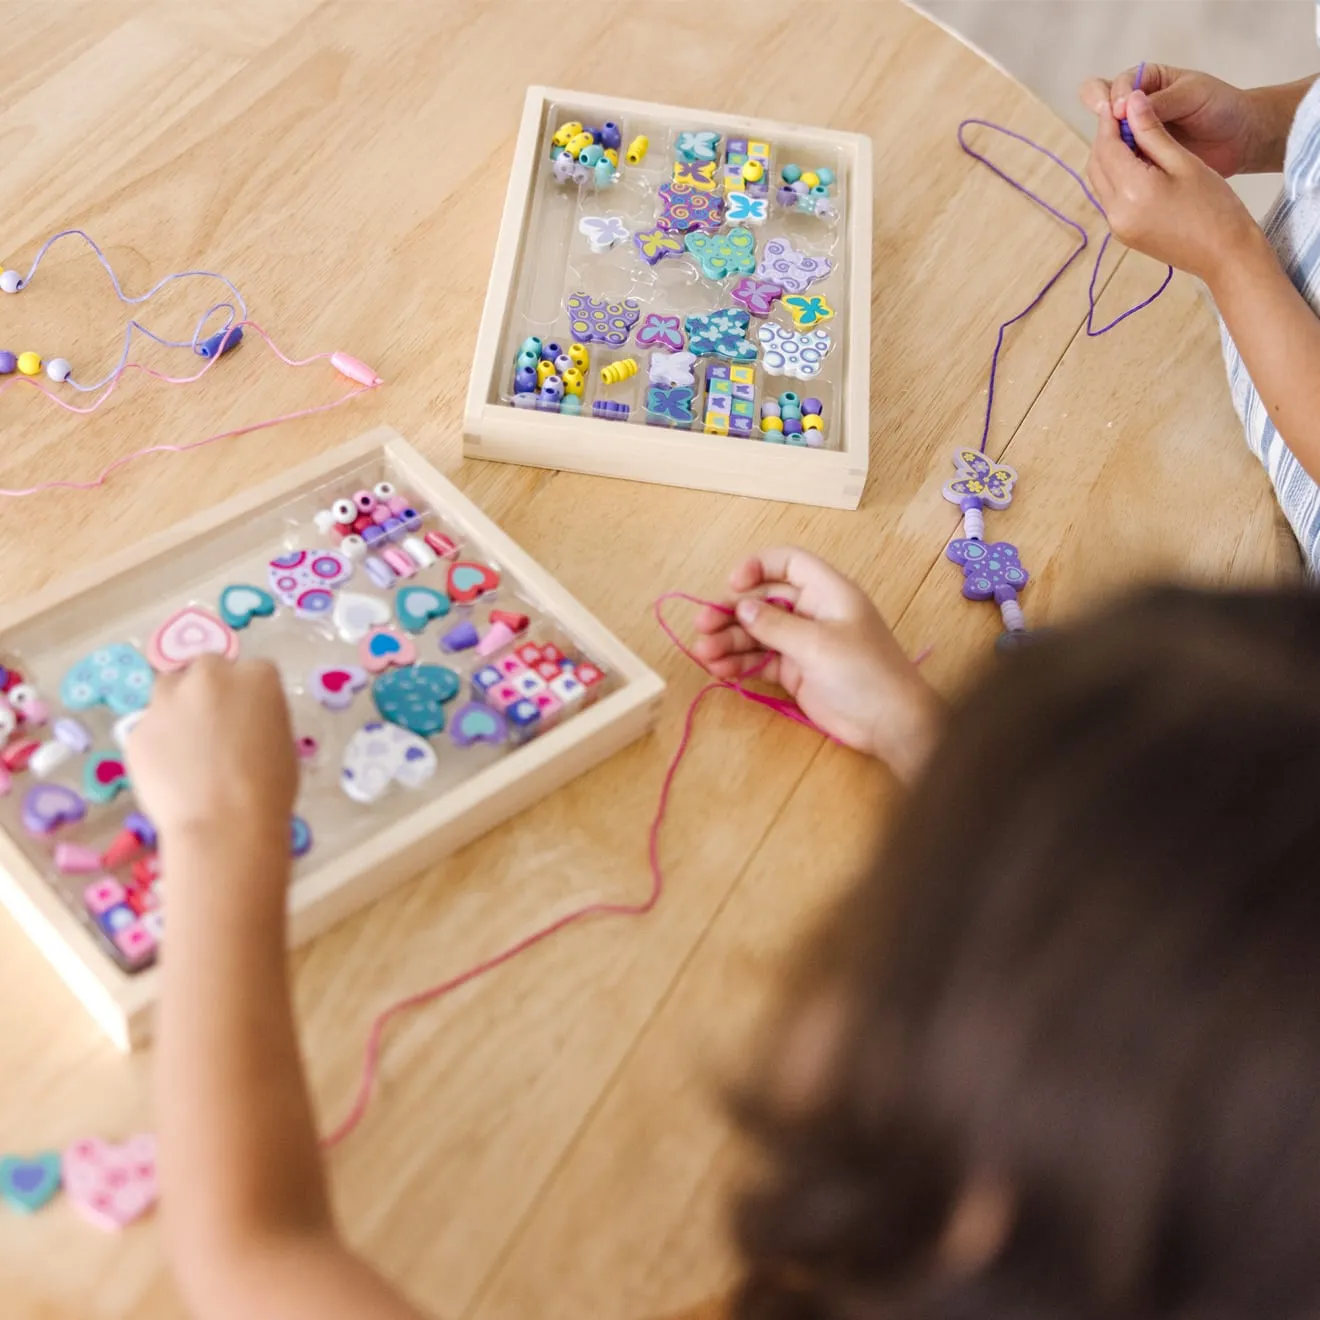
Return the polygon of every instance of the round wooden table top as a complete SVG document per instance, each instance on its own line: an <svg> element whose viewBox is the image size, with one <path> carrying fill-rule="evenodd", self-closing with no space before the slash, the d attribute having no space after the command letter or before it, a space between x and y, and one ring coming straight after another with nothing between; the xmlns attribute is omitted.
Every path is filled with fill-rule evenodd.
<svg viewBox="0 0 1320 1320"><path fill-rule="evenodd" d="M986 658L999 626L994 608L966 603L943 552L958 515L940 496L953 447L977 441L994 326L1021 307L1067 252L1073 236L958 151L957 122L978 115L1023 131L1080 166L1086 150L1062 122L976 52L903 4L678 3L561 8L506 2L256 0L220 5L74 0L40 8L0 3L4 100L3 257L24 267L44 236L73 223L91 230L132 292L189 266L223 271L247 293L252 313L292 355L342 348L377 367L388 386L329 415L127 467L97 492L63 492L3 505L4 599L17 599L74 566L198 510L383 421L397 427L672 683L659 731L298 954L295 984L311 1081L327 1126L349 1101L369 1020L386 1003L465 967L589 896L638 896L648 883L645 833L686 706L703 680L658 633L648 605L665 588L717 594L732 562L761 543L801 542L859 578L911 648L934 646L927 672L950 689ZM648 919L579 927L390 1031L378 1096L363 1126L330 1160L347 1237L427 1311L451 1320L645 1320L725 1293L736 1269L723 1224L738 1148L720 1104L797 939L868 857L891 784L885 770L768 714L722 696L709 702L675 791L663 846L667 893ZM524 90L534 82L863 131L876 145L872 471L859 512L838 512L461 460L460 412ZM992 528L1019 545L1034 579L1023 601L1030 623L1060 620L1137 577L1257 582L1280 574L1287 563L1267 482L1243 446L1220 371L1217 326L1192 282L1179 278L1158 305L1102 340L1085 338L1085 264L1077 263L1039 312L1010 335L990 449L1021 472L1020 495ZM118 1138L150 1126L149 1059L117 1056L10 918L0 919L0 1154L60 1146L85 1133ZM254 342L187 390L133 377L100 413L76 419L26 390L7 393L0 486L85 476L143 443L178 442L334 397L346 384L324 366L290 372ZM164 1320L182 1315L154 1221L105 1238L60 1202L0 1231L0 1308L10 1320ZM113 365L125 316L92 258L60 247L24 296L4 300L3 346L67 357L85 378ZM1075 187L1039 158L1010 144L993 148L1006 165L1099 233ZM1106 264L1101 312L1110 316L1156 287L1161 270L1116 250ZM187 335L196 290L165 294L149 320Z"/></svg>

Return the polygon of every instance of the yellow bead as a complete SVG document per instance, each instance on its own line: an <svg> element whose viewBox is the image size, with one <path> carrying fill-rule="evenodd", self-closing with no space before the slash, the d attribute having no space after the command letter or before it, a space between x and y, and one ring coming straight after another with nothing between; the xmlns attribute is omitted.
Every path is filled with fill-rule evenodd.
<svg viewBox="0 0 1320 1320"><path fill-rule="evenodd" d="M602 155L617 169L618 165L618 153L616 149L612 148L607 148Z"/></svg>
<svg viewBox="0 0 1320 1320"><path fill-rule="evenodd" d="M537 362L537 374L538 386L544 385L545 381L555 373L554 363L547 359L543 358Z"/></svg>
<svg viewBox="0 0 1320 1320"><path fill-rule="evenodd" d="M808 431L813 430L820 431L824 431L824 424L822 418L818 415L807 414L801 418L803 429Z"/></svg>
<svg viewBox="0 0 1320 1320"><path fill-rule="evenodd" d="M566 394L582 396L584 387L584 377L582 371L574 367L564 371L562 378L564 389Z"/></svg>
<svg viewBox="0 0 1320 1320"><path fill-rule="evenodd" d="M606 385L619 383L637 374L639 368L636 359L629 357L615 362L603 368L601 372L601 382Z"/></svg>
<svg viewBox="0 0 1320 1320"><path fill-rule="evenodd" d="M627 163L634 166L640 164L645 157L649 148L649 138L643 134L633 139L628 148L625 158Z"/></svg>
<svg viewBox="0 0 1320 1320"><path fill-rule="evenodd" d="M29 376L36 376L42 370L42 360L39 354L31 351L27 351L20 354L17 360L17 368L20 373Z"/></svg>
<svg viewBox="0 0 1320 1320"><path fill-rule="evenodd" d="M768 416L761 419L761 427L762 431L769 431L782 432L783 428L782 418L773 416Z"/></svg>
<svg viewBox="0 0 1320 1320"><path fill-rule="evenodd" d="M743 180L754 183L760 181L764 175L764 166L759 160L749 159L743 165L741 169L741 176Z"/></svg>
<svg viewBox="0 0 1320 1320"><path fill-rule="evenodd" d="M594 140L590 133L578 132L566 145L566 149L575 160L584 149L592 145Z"/></svg>
<svg viewBox="0 0 1320 1320"><path fill-rule="evenodd" d="M580 122L573 121L560 126L552 138L552 144L559 147L563 147L584 130Z"/></svg>
<svg viewBox="0 0 1320 1320"><path fill-rule="evenodd" d="M819 176L813 171L808 170L802 173L799 180L810 189L819 185Z"/></svg>
<svg viewBox="0 0 1320 1320"><path fill-rule="evenodd" d="M573 342L568 349L568 355L574 366L580 370L584 371L588 368L590 359L589 351L584 344Z"/></svg>

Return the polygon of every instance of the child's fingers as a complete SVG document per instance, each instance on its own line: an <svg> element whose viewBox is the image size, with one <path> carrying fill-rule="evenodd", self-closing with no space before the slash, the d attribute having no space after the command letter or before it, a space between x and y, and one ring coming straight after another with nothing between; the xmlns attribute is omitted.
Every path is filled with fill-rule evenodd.
<svg viewBox="0 0 1320 1320"><path fill-rule="evenodd" d="M782 546L765 549L741 565L732 576L731 584L736 592L743 595L765 584L784 584L797 589L798 593L809 591L821 592L828 596L841 590L851 591L854 585L845 577L816 556L798 547ZM796 594L780 590L775 593L791 598Z"/></svg>
<svg viewBox="0 0 1320 1320"><path fill-rule="evenodd" d="M1100 78L1091 78L1084 81L1079 90L1079 98L1084 107L1097 115L1108 111L1111 101L1111 82Z"/></svg>
<svg viewBox="0 0 1320 1320"><path fill-rule="evenodd" d="M706 665L709 673L714 677L728 680L751 676L770 683L778 683L780 658L763 650L730 656Z"/></svg>
<svg viewBox="0 0 1320 1320"><path fill-rule="evenodd" d="M729 655L764 649L743 628L731 622L729 626L719 631L696 639L690 649L703 663L721 659Z"/></svg>
<svg viewBox="0 0 1320 1320"><path fill-rule="evenodd" d="M693 621L693 628L700 634L715 634L734 625L733 603L731 602L726 610L703 604L698 610Z"/></svg>
<svg viewBox="0 0 1320 1320"><path fill-rule="evenodd" d="M1128 124L1143 155L1166 173L1173 174L1184 164L1189 154L1170 134L1156 113L1149 97L1144 92L1135 92L1127 101L1126 107Z"/></svg>

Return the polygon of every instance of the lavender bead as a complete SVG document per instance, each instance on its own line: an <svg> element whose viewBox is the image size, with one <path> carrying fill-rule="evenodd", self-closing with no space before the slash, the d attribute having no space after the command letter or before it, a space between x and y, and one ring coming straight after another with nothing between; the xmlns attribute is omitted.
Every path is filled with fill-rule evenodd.
<svg viewBox="0 0 1320 1320"><path fill-rule="evenodd" d="M574 171L577 167L576 162L566 150L562 150L553 162L553 171L555 179L561 183L567 183L572 179Z"/></svg>
<svg viewBox="0 0 1320 1320"><path fill-rule="evenodd" d="M780 409L779 404L772 400L766 399L761 406L761 415L763 418L768 417L780 417Z"/></svg>
<svg viewBox="0 0 1320 1320"><path fill-rule="evenodd" d="M573 367L572 359L566 354L560 353L554 361L555 372L561 376Z"/></svg>
<svg viewBox="0 0 1320 1320"><path fill-rule="evenodd" d="M781 206L790 207L795 206L797 199L797 195L790 186L785 186L778 189L776 196L778 202Z"/></svg>
<svg viewBox="0 0 1320 1320"><path fill-rule="evenodd" d="M790 436L801 435L803 430L801 421L797 418L786 418L783 422L783 431L786 436Z"/></svg>
<svg viewBox="0 0 1320 1320"><path fill-rule="evenodd" d="M514 395L512 402L514 407L529 408L533 408L537 406L539 396L534 393L519 393Z"/></svg>
<svg viewBox="0 0 1320 1320"><path fill-rule="evenodd" d="M9 350L0 351L0 374L10 374L15 371L17 363L16 355Z"/></svg>
<svg viewBox="0 0 1320 1320"><path fill-rule="evenodd" d="M815 397L809 397L801 403L801 410L804 415L814 415L819 416L823 414L823 406L821 400Z"/></svg>
<svg viewBox="0 0 1320 1320"><path fill-rule="evenodd" d="M553 375L546 378L541 388L541 399L557 403L562 399L564 392L563 382L560 377Z"/></svg>
<svg viewBox="0 0 1320 1320"><path fill-rule="evenodd" d="M808 195L810 190L807 184L800 179L789 185L791 191L799 197Z"/></svg>

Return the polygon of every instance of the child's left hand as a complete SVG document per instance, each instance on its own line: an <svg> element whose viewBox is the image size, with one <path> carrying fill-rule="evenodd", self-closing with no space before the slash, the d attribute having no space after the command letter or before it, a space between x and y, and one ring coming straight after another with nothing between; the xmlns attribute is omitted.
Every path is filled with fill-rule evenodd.
<svg viewBox="0 0 1320 1320"><path fill-rule="evenodd" d="M1134 92L1126 100L1127 119L1141 154L1132 151L1123 141L1118 120L1107 106L1099 107L1098 130L1087 172L1115 236L1127 246L1202 279L1213 289L1219 274L1259 233L1247 208L1221 176L1175 140L1160 121L1145 93Z"/></svg>

